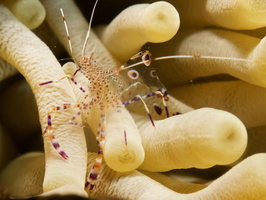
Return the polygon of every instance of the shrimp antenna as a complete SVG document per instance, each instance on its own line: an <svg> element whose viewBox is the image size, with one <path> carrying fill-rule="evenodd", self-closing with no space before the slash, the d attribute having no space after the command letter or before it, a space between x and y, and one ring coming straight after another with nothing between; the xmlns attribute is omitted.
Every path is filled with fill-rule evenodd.
<svg viewBox="0 0 266 200"><path fill-rule="evenodd" d="M242 58L228 57L210 56L192 55L171 55L169 56L164 56L153 58L152 57L151 61L163 60L172 59L184 59L189 58L200 59L218 60L239 61L242 62L258 63L262 64L266 64L265 62L261 62L256 60ZM146 61L142 61L126 66L122 65L121 67L115 70L115 73L119 73L122 70L130 68L143 64L145 64Z"/></svg>
<svg viewBox="0 0 266 200"><path fill-rule="evenodd" d="M70 53L73 58L75 57L73 57L73 53L72 46L70 36L67 24L65 16L62 8L60 8L61 13L65 28L66 32L69 45Z"/></svg>
<svg viewBox="0 0 266 200"><path fill-rule="evenodd" d="M83 46L82 53L82 57L84 57L84 52L85 52L88 41L90 35L91 29L92 21L96 7L96 6L98 2L98 0L96 0L96 1L93 8L89 23L89 27L87 33Z"/></svg>
<svg viewBox="0 0 266 200"><path fill-rule="evenodd" d="M173 55L171 56L165 56L154 58L152 59L155 60L164 60L169 59L182 58L180 59L185 58L197 58L195 59L200 58L204 59L221 60L228 60L232 61L232 60L236 61L247 62L259 62L254 60L242 58L226 57L209 56L192 55Z"/></svg>

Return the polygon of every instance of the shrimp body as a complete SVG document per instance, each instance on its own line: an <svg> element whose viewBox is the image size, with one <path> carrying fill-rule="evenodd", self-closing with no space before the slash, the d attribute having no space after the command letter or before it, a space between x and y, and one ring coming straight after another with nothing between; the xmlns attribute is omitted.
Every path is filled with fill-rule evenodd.
<svg viewBox="0 0 266 200"><path fill-rule="evenodd" d="M93 52L89 58L84 57L80 59L79 64L79 65L76 72L75 73L79 72L83 74L86 78L88 81L88 89L89 93L92 98L91 102L88 102L90 106L101 104L101 106L107 109L107 108L116 107L122 103L120 101L123 88L122 84L118 77L112 70L108 71L103 71L102 69L93 58Z"/></svg>
<svg viewBox="0 0 266 200"><path fill-rule="evenodd" d="M128 62L116 69L112 70L103 70L93 57L94 53L92 52L89 57L83 57L89 37L91 22L90 20L89 28L82 51L82 56L76 63L76 71L71 75L67 75L56 80L52 80L41 83L38 85L43 86L57 82L67 78L78 87L83 94L83 99L76 104L64 104L61 106L56 106L52 108L47 117L47 126L43 133L48 133L51 143L60 156L64 159L68 159L69 157L58 142L53 130L52 115L54 111L76 108L81 110L69 120L69 124L84 126L75 122L76 117L82 114L90 114L90 112L94 107L98 106L100 110L99 122L96 133L96 138L98 146L98 154L93 166L90 170L85 186L92 190L94 187L101 169L101 165L103 158L105 142L106 122L106 111L111 108L116 108L119 113L122 107L129 105L135 102L141 102L143 105L153 126L155 126L148 107L145 102L145 98L155 97L159 97L164 105L167 118L169 115L165 101L167 100L167 91L159 79L155 71L151 66L151 55L149 51L142 51L131 57ZM76 73L81 73L87 81L86 87L81 86L75 79ZM72 54L72 47L65 16L61 8L61 12L63 21L65 26L71 54ZM124 130L122 135L124 136L125 146L128 143L126 130ZM94 13L95 6L93 10Z"/></svg>

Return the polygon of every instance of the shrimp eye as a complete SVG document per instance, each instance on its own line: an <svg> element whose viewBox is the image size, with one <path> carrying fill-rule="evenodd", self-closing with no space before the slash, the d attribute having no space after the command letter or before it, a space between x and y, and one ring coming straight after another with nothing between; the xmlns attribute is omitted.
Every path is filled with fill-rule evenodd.
<svg viewBox="0 0 266 200"><path fill-rule="evenodd" d="M142 56L142 60L145 65L148 66L150 65L151 61L151 53L150 55L149 51L146 51L144 55Z"/></svg>
<svg viewBox="0 0 266 200"><path fill-rule="evenodd" d="M150 72L150 76L154 78L158 77L157 76L157 74L155 70L151 70Z"/></svg>
<svg viewBox="0 0 266 200"><path fill-rule="evenodd" d="M132 70L128 71L128 76L132 79L137 79L139 77L139 73L135 70Z"/></svg>

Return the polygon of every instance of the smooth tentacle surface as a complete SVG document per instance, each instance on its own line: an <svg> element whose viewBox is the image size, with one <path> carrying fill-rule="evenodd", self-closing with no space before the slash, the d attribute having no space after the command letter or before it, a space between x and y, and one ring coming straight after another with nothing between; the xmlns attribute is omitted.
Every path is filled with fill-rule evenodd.
<svg viewBox="0 0 266 200"><path fill-rule="evenodd" d="M202 108L182 115L178 115L164 120L155 121L155 129L147 120L146 124L142 116L135 117L135 119L141 134L146 155L143 164L139 167L148 171L168 171L174 169L180 169L196 167L197 168L209 168L215 165L224 165L232 163L240 157L245 151L247 143L247 135L245 127L239 119L229 113L209 108Z"/></svg>
<svg viewBox="0 0 266 200"><path fill-rule="evenodd" d="M215 199L227 200L234 199L252 200L259 199L264 199L265 195L265 180L266 154L258 154L247 158L238 164L221 177L214 181L208 186L201 184L193 184L185 183L176 179L165 176L161 174L151 173L142 173L138 171L127 172L127 173L116 172L110 169L107 165L103 165L102 175L98 181L100 183L98 189L91 191L87 191L91 197L109 197L121 199L178 199L182 200L199 199L204 199L208 200ZM5 169L0 178L0 181L5 178L9 178L9 182L5 184L11 188L11 190L16 197L23 193L25 195L34 195L40 193L41 191L44 168L44 158L42 154L38 153L29 153L15 160ZM92 165L97 154L88 154L88 168ZM73 188L63 187L58 191L64 194L69 194ZM16 184L12 183L16 180ZM20 186L24 184L24 188Z"/></svg>
<svg viewBox="0 0 266 200"><path fill-rule="evenodd" d="M75 102L75 98L67 82L57 86L56 90L47 87L45 88L38 85L45 80L56 79L64 74L59 63L45 44L40 41L33 33L16 19L5 6L1 3L0 7L1 11L0 24L1 28L0 35L0 56L17 68L19 72L23 75L31 86L31 88L35 96L39 110L40 121L43 129L47 126L47 119L46 114L55 102L59 104L67 102ZM46 172L44 184L44 191L48 191L59 187L63 185L71 184L75 184L83 189L86 170L86 156L84 158L84 153L86 154L86 147L84 134L81 128L69 125L70 126L62 126L61 122L73 115L73 110L61 116L58 121L54 121L54 126L60 135L63 135L68 139L62 140L62 147L72 158L68 160L62 160L51 146L46 135L44 135L44 139L46 158ZM69 171L67 170L75 172L70 174L65 172Z"/></svg>

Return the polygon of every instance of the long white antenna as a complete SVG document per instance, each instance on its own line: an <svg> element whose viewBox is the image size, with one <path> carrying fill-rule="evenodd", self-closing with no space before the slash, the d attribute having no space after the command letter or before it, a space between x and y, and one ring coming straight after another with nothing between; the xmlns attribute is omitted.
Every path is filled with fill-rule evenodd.
<svg viewBox="0 0 266 200"><path fill-rule="evenodd" d="M82 53L82 57L84 57L84 52L85 52L88 41L90 34L92 21L96 7L96 6L98 2L98 0L96 0L95 4L94 5L90 19L89 26L85 40L83 46Z"/></svg>
<svg viewBox="0 0 266 200"><path fill-rule="evenodd" d="M259 62L257 61L253 61L255 60L241 58L227 57L208 56L192 55L174 55L170 56L164 56L155 58L152 60L163 60L167 59L184 58L197 58L195 59L200 58L206 59L219 60L226 60L248 62Z"/></svg>
<svg viewBox="0 0 266 200"><path fill-rule="evenodd" d="M72 57L74 58L73 55L72 44L71 43L70 36L67 24L66 19L64 15L63 9L61 7L60 9L61 13L65 28L66 32L69 45L70 52Z"/></svg>
<svg viewBox="0 0 266 200"><path fill-rule="evenodd" d="M241 58L227 57L208 56L204 56L188 55L172 55L170 56L165 56L153 58L152 60L161 60L174 59L178 59L193 58L197 59L201 58L202 59L219 60L239 61L246 62L259 62L254 60ZM141 61L127 66L122 65L121 67L116 70L116 73L118 73L122 70L134 67L145 63L145 61ZM266 63L262 63L262 64L266 64Z"/></svg>

